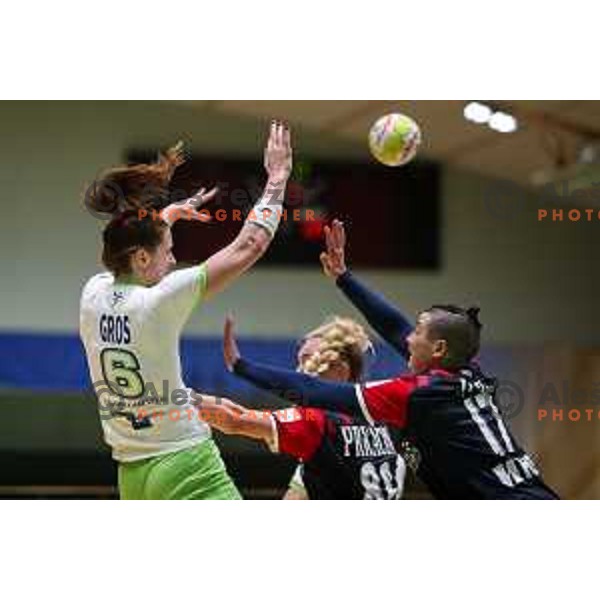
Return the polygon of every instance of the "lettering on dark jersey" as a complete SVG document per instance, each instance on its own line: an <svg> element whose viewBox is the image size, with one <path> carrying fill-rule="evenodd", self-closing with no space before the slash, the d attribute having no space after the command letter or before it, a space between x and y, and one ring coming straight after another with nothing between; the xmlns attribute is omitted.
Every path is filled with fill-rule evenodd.
<svg viewBox="0 0 600 600"><path fill-rule="evenodd" d="M529 480L540 477L540 473L532 459L524 453L517 457L510 458L503 463L498 464L493 470L500 482L509 487L513 487L522 483L526 480Z"/></svg>
<svg viewBox="0 0 600 600"><path fill-rule="evenodd" d="M99 321L99 331L101 340L106 343L127 344L131 343L132 339L129 322L129 317L126 315L110 315L102 314Z"/></svg>
<svg viewBox="0 0 600 600"><path fill-rule="evenodd" d="M358 425L341 425L340 429L344 442L344 456L365 457L376 457L390 455L394 455L397 453L388 431L385 426L378 427Z"/></svg>

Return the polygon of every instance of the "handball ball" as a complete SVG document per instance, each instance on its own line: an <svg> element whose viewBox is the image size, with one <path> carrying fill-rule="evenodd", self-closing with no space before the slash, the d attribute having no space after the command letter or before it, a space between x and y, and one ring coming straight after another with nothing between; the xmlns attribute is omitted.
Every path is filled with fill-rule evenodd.
<svg viewBox="0 0 600 600"><path fill-rule="evenodd" d="M408 163L415 155L421 140L421 133L418 124L408 116L397 113L384 115L376 121L369 132L369 143L370 151L377 160L387 166L398 166Z"/></svg>

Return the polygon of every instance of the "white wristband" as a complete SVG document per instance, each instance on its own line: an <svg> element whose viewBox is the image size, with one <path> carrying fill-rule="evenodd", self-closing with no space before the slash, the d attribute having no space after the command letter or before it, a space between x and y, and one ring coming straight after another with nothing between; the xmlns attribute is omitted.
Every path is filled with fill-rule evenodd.
<svg viewBox="0 0 600 600"><path fill-rule="evenodd" d="M277 230L282 214L283 210L282 206L284 197L285 184L278 184L282 187L268 186L264 194L251 210L245 222L252 223L265 229L273 237ZM280 193L275 197L276 191Z"/></svg>

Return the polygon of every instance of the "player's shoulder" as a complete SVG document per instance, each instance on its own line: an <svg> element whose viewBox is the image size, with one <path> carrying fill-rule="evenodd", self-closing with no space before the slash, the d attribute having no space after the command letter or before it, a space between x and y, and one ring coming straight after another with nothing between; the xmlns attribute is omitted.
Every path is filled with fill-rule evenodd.
<svg viewBox="0 0 600 600"><path fill-rule="evenodd" d="M378 380L374 380L359 384L361 388L365 390L376 389L401 389L404 391L409 391L416 388L425 386L429 384L430 378L426 375L417 375L410 373L406 373L393 378Z"/></svg>
<svg viewBox="0 0 600 600"><path fill-rule="evenodd" d="M420 383L415 389L412 395L414 399L418 399L424 401L431 399L438 401L441 399L446 399L453 402L461 395L461 390L464 386L463 375L461 371L450 371L438 368L434 368L419 376Z"/></svg>
<svg viewBox="0 0 600 600"><path fill-rule="evenodd" d="M487 384L491 384L496 380L492 377L490 377L483 373L479 366L474 363L460 369L450 371L442 369L432 369L426 373L431 387L450 388L459 388L464 390L465 387L471 387L474 383L479 386L483 383Z"/></svg>
<svg viewBox="0 0 600 600"><path fill-rule="evenodd" d="M164 291L168 291L173 288L193 282L205 287L207 276L207 269L206 262L196 265L187 266L175 269L163 277L159 283L149 289L157 292Z"/></svg>
<svg viewBox="0 0 600 600"><path fill-rule="evenodd" d="M109 286L111 286L114 282L114 276L109 272L101 272L89 278L83 286L81 296L82 300L91 296L99 291L104 290Z"/></svg>

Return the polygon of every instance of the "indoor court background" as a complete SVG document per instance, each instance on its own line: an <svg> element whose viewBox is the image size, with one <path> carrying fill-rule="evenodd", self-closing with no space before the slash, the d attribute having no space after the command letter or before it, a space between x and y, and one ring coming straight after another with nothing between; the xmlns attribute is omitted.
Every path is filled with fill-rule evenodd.
<svg viewBox="0 0 600 600"><path fill-rule="evenodd" d="M0 386L0 496L26 498L79 497L115 497L116 471L101 437L96 407L77 331L79 294L84 281L99 270L101 220L92 217L81 200L85 187L103 168L120 163L135 149L158 151L183 138L195 156L255 162L256 175L264 181L262 155L267 123L274 117L288 120L293 128L295 164L312 165L324 161L372 164L365 139L371 123L385 112L403 112L417 119L425 139L417 160L439 164L438 267L422 269L355 269L363 278L411 314L434 303L478 303L484 325L482 364L506 382L508 392L522 393L525 405L510 422L518 436L541 463L546 481L567 498L600 498L600 401L600 348L599 294L597 268L600 253L600 102L521 101L498 104L518 117L519 130L503 134L464 119L464 101L323 101L71 102L1 102L0 107ZM261 406L271 404L224 372L220 355L220 337L224 315L231 310L236 316L242 349L250 356L291 364L295 340L331 313L357 315L315 264L257 266L223 294L194 313L185 331L184 365L189 385L206 391L225 392ZM280 497L294 465L254 442L217 437L233 475L247 498ZM565 385L588 395L595 417L589 422L568 420L567 410L580 405L544 404L548 410L565 408L563 421L538 421L537 411L550 386L561 394ZM403 366L382 346L373 372L392 374ZM564 221L538 220L539 208L564 210ZM569 221L566 212L594 208L593 220ZM352 263L352 239L362 222L348 223L350 267ZM425 497L417 482L410 482L407 497ZM365 211L385 210L364 195ZM401 198L416 205L425 198ZM377 230L369 232L377 245Z"/></svg>

